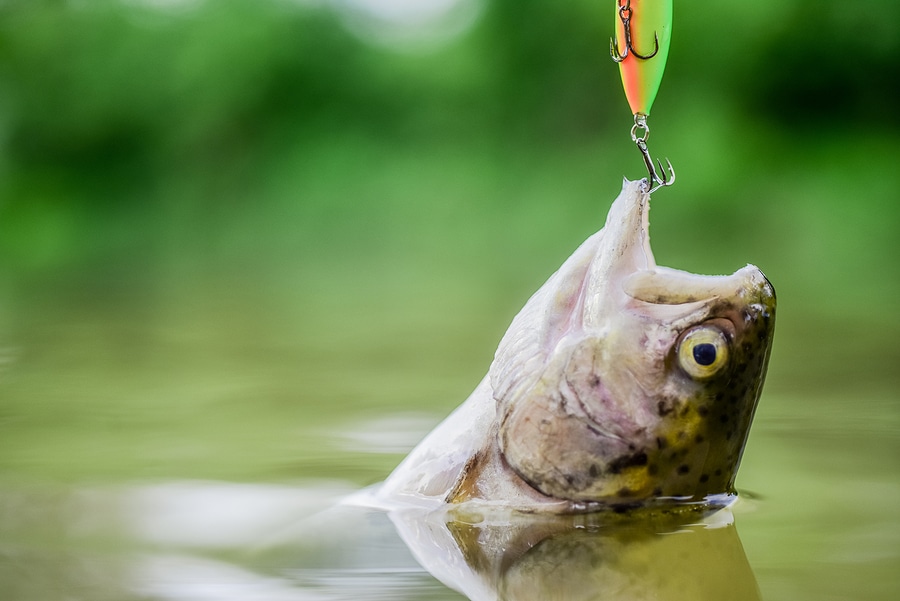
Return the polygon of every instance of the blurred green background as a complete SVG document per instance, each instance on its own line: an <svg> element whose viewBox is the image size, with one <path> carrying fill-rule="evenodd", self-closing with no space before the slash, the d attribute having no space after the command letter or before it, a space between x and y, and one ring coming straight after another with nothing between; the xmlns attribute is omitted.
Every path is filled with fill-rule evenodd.
<svg viewBox="0 0 900 601"><path fill-rule="evenodd" d="M388 413L440 417L465 398L487 368L496 343L522 302L602 220L624 177L640 178L645 170L628 134L632 122L608 48L613 9L600 1L449 0L436 2L240 0L7 1L0 6L0 472L5 480L40 481L198 477L269 480L326 475L367 483L381 479L397 459L332 453L333 436ZM837 0L759 0L752 2L678 3L669 67L651 118L653 154L673 161L679 182L656 195L651 223L659 263L702 273L725 273L752 261L765 271L779 292L779 323L767 394L810 399L880 394L884 420L898 417L900 172L900 118L896 109L900 64L900 4L889 0L853 3Z"/></svg>

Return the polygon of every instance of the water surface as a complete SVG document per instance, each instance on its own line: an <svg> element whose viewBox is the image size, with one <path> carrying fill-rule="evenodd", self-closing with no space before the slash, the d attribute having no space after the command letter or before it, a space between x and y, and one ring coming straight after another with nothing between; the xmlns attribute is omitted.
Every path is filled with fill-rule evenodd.
<svg viewBox="0 0 900 601"><path fill-rule="evenodd" d="M573 518L557 522L504 515L393 514L339 504L347 496L382 479L408 449L474 388L506 321L504 304L484 298L476 285L444 286L420 302L404 304L399 286L386 287L363 306L357 297L321 288L315 297L280 284L246 288L210 281L169 288L116 286L104 279L105 293L78 285L56 299L21 287L8 297L17 317L6 329L1 373L0 597L14 600L111 599L127 600L334 599L893 599L900 590L900 465L900 417L893 392L872 382L853 393L792 390L778 368L778 336L771 388L764 393L738 480L743 496L729 511L674 519Z"/></svg>

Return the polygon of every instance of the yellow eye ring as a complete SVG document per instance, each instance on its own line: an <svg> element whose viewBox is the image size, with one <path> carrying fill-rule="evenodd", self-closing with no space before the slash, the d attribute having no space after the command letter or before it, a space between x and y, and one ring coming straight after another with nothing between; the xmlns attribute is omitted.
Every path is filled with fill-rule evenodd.
<svg viewBox="0 0 900 601"><path fill-rule="evenodd" d="M698 380L704 380L712 377L720 372L728 363L729 351L728 340L723 332L719 328L707 325L695 327L683 335L678 345L677 355L680 366L691 378Z"/></svg>

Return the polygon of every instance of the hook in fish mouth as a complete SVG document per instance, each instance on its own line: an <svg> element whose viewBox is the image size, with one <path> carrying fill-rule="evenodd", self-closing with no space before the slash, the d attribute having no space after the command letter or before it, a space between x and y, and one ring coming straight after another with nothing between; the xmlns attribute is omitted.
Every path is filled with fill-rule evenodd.
<svg viewBox="0 0 900 601"><path fill-rule="evenodd" d="M764 379L774 329L775 299L771 286L759 270L749 265L728 276L704 276L656 265L649 238L650 195L644 181L626 181L608 212L604 228L589 237L526 303L501 339L487 375L469 399L406 458L382 488L383 494L455 503L482 501L551 512L570 511L579 504L654 503L668 499L702 501L711 495L730 494Z"/></svg>
<svg viewBox="0 0 900 601"><path fill-rule="evenodd" d="M631 138L641 153L645 166L648 171L648 177L644 181L644 191L649 194L662 187L668 187L675 183L676 176L671 162L667 157L668 176L662 162L658 159L659 170L657 170L648 148L647 143L650 134L650 130L647 120L648 116L642 113L635 113L634 118L634 124L631 130Z"/></svg>
<svg viewBox="0 0 900 601"><path fill-rule="evenodd" d="M697 498L730 491L758 396L771 334L766 314L774 315L774 296L758 268L749 265L730 275L704 276L656 265L649 239L650 195L643 182L625 182L622 193L610 209L604 230L587 241L548 283L545 296L536 295L515 319L497 351L490 374L499 420L499 449L507 465L528 485L550 498L611 503L667 497ZM546 322L536 329L538 316Z"/></svg>

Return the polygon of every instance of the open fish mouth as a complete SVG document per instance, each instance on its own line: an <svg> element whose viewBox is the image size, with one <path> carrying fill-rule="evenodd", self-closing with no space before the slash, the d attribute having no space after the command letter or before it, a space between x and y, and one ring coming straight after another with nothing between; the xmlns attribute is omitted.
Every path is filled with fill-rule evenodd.
<svg viewBox="0 0 900 601"><path fill-rule="evenodd" d="M649 197L636 182L627 182L609 212L605 228L587 240L530 300L512 324L499 347L490 374L500 419L500 447L511 468L534 488L551 497L582 501L630 501L655 497L695 498L731 491L765 373L774 322L775 295L772 286L757 267L749 265L728 276L708 276L657 266L649 242Z"/></svg>
<svg viewBox="0 0 900 601"><path fill-rule="evenodd" d="M601 506L703 501L730 494L765 376L774 329L775 290L758 268L748 265L727 276L703 276L656 265L649 241L649 196L640 182L627 182L611 207L604 228L587 239L525 304L501 340L487 375L468 400L416 447L381 488L381 497L456 503L482 501L551 512L585 511Z"/></svg>

